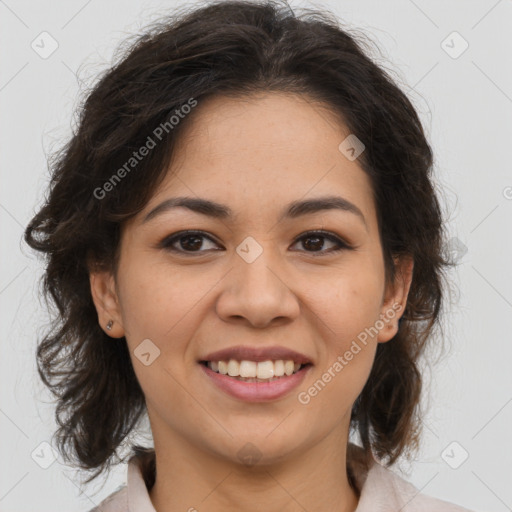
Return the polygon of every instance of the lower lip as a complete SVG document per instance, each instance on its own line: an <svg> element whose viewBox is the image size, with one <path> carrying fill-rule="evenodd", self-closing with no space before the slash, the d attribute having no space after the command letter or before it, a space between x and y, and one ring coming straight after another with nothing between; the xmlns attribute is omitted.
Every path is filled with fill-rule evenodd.
<svg viewBox="0 0 512 512"><path fill-rule="evenodd" d="M205 373L222 391L235 398L246 401L259 402L274 400L282 397L288 394L302 382L312 365L307 365L297 372L289 376L284 376L271 382L246 382L215 372L205 365L199 362L199 364Z"/></svg>

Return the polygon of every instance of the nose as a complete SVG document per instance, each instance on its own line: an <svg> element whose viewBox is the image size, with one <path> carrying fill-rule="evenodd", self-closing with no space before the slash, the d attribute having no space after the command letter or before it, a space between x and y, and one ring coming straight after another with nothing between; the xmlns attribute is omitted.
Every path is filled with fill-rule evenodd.
<svg viewBox="0 0 512 512"><path fill-rule="evenodd" d="M266 256L270 251L266 250L254 262L248 263L241 258L235 257L234 267L227 275L223 281L224 287L217 301L216 307L218 316L224 321L246 323L252 327L261 328L267 327L273 323L285 323L296 318L300 312L300 301L292 289L292 284L288 282L285 274L275 260Z"/></svg>

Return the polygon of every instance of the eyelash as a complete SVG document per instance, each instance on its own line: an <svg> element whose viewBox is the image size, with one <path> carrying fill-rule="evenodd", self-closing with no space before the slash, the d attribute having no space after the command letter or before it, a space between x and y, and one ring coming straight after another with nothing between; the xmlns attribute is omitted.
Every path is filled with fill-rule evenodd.
<svg viewBox="0 0 512 512"><path fill-rule="evenodd" d="M301 240L318 236L329 240L338 244L338 247L327 251L304 251L315 257L338 252L344 250L353 250L352 246L334 234L323 230L316 230L303 233L295 240L294 244ZM159 247L169 251L176 252L186 256L194 256L205 252L207 251L185 251L171 246L181 239L192 235L204 237L215 243L215 240L209 236L205 232L194 230L185 230L173 234L165 238L160 242Z"/></svg>

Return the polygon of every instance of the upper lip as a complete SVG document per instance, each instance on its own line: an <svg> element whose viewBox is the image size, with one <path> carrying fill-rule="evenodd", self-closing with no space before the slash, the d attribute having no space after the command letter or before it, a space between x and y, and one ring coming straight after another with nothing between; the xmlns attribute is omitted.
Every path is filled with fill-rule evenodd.
<svg viewBox="0 0 512 512"><path fill-rule="evenodd" d="M212 352L200 360L203 361L226 361L232 359L240 361L245 360L259 362L269 360L292 360L296 363L305 364L313 363L306 355L282 346L256 347L243 346L239 345Z"/></svg>

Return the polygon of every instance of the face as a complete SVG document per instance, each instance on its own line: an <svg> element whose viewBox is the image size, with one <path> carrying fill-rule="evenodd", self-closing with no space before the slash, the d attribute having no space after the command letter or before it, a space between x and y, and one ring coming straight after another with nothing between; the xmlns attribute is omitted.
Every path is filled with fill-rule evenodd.
<svg viewBox="0 0 512 512"><path fill-rule="evenodd" d="M350 133L327 111L303 97L273 93L238 99L215 97L197 105L193 121L184 132L168 174L142 212L123 227L118 272L115 277L105 273L91 273L91 289L102 327L114 319L110 337L126 337L135 373L145 395L155 445L179 440L199 451L237 462L247 449L255 451L261 462L275 462L302 453L326 440L346 443L351 409L369 376L378 343L388 342L396 333L398 319L405 305L412 272L412 262L397 262L398 278L393 287L386 287L384 262L370 180L355 160L351 161L337 148ZM218 360L243 360L244 371L279 371L281 363L256 365L266 360L298 360L302 354L309 363L290 376L279 377L273 382L244 383L235 377L214 372L203 364L213 352L228 349ZM181 206L152 211L166 200L182 197L205 200L221 204L229 213L213 215L205 209ZM290 205L328 197L339 199L334 208L311 203L310 208ZM228 352L234 347L250 350L246 352ZM231 363L229 373L236 373L236 363Z"/></svg>

